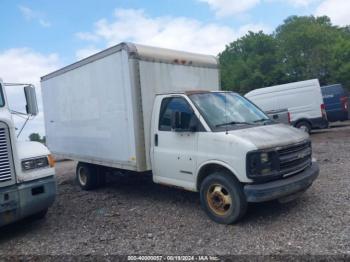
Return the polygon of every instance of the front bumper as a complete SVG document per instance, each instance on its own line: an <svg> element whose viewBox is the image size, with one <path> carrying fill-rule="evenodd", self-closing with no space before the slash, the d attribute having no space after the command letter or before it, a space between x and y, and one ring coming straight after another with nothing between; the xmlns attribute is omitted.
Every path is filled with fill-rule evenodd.
<svg viewBox="0 0 350 262"><path fill-rule="evenodd" d="M266 183L260 184L244 185L244 191L247 202L262 202L280 198L295 194L299 192L305 191L309 187L310 187L319 174L319 167L317 163L313 162L311 167L308 168L296 175L282 179Z"/></svg>
<svg viewBox="0 0 350 262"><path fill-rule="evenodd" d="M52 205L55 199L56 193L56 184L55 179L52 175L51 177L44 178L32 181L19 184L4 188L0 188L0 226L1 226L17 221L21 219L35 214L46 209Z"/></svg>

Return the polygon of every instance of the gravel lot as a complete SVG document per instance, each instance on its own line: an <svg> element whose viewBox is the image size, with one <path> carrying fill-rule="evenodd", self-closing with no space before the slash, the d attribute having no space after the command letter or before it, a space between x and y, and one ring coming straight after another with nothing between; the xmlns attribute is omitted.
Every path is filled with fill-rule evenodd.
<svg viewBox="0 0 350 262"><path fill-rule="evenodd" d="M75 163L70 161L57 163L58 187L58 198L45 219L40 221L29 219L0 229L0 255L5 256L19 254L25 255L90 254L165 254L169 255L192 254L248 254L263 255L272 254L276 255L285 254L350 254L350 122L348 125L317 132L312 135L314 155L318 160L321 168L320 176L309 190L296 201L288 204L280 204L273 202L250 205L246 217L237 225L220 225L209 220L200 207L198 194L153 184L150 177L136 176L114 177L107 187L91 192L82 192L75 183Z"/></svg>

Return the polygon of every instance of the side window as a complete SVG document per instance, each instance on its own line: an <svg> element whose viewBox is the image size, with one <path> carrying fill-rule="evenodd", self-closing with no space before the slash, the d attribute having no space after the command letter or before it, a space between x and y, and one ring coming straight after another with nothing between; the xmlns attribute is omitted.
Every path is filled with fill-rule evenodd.
<svg viewBox="0 0 350 262"><path fill-rule="evenodd" d="M172 113L176 111L183 112L191 114L193 111L192 109L185 99L180 97L170 97L162 100L159 119L159 127L158 127L160 131L171 131L171 119ZM191 119L188 119L188 125L190 120Z"/></svg>

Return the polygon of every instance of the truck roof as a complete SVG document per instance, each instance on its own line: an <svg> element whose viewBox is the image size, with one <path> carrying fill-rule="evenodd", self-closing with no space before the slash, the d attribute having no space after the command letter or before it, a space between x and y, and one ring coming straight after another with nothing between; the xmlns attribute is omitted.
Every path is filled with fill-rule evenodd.
<svg viewBox="0 0 350 262"><path fill-rule="evenodd" d="M123 42L119 44L109 48L83 59L46 75L41 77L41 81L43 81L62 74L66 72L77 68L102 58L125 49L129 57L141 60L151 61L155 61L174 64L200 66L214 68L218 68L218 61L216 57L211 55L198 54L189 52L174 50L163 48L147 46L128 42Z"/></svg>

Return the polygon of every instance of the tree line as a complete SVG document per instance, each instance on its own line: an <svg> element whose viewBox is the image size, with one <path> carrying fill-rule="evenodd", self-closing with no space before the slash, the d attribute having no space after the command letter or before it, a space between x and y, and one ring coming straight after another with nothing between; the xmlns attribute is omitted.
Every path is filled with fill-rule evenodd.
<svg viewBox="0 0 350 262"><path fill-rule="evenodd" d="M41 137L39 133L31 133L28 138L29 138L30 141L34 141L39 142L45 144L46 144L46 136Z"/></svg>
<svg viewBox="0 0 350 262"><path fill-rule="evenodd" d="M257 33L251 32L227 45L224 51L219 54L220 67L221 71L221 85L223 90L232 90L244 94L254 89L274 85L316 78L318 78L321 85L337 83L343 84L346 88L350 89L350 26L340 27L333 25L327 16L318 17L310 16L293 16L286 19L282 24L277 27L273 33L267 34L261 31Z"/></svg>

